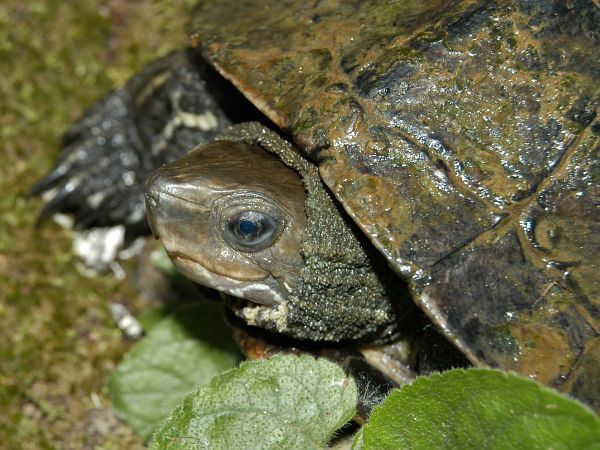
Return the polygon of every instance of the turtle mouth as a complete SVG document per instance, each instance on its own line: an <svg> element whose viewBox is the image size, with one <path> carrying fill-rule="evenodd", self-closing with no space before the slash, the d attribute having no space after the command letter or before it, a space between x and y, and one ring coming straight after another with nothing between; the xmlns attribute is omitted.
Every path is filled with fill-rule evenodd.
<svg viewBox="0 0 600 450"><path fill-rule="evenodd" d="M253 306L261 306L272 307L281 304L284 300L284 295L278 285L277 281L271 276L259 281L245 281L227 277L210 271L204 267L201 263L186 255L169 253L171 258L178 271L191 280L202 285L207 286L228 294L245 303L244 307ZM233 307L239 309L239 304L232 304Z"/></svg>
<svg viewBox="0 0 600 450"><path fill-rule="evenodd" d="M242 319L244 319L244 323L248 324L246 320L247 312L250 310L258 310L271 308L274 306L269 306L257 303L253 301L238 297L233 296L229 294L221 296L226 307L236 316Z"/></svg>

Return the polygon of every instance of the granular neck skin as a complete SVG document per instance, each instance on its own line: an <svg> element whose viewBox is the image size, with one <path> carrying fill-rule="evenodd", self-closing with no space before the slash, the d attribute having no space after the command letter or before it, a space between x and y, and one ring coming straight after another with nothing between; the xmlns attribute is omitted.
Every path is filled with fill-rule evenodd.
<svg viewBox="0 0 600 450"><path fill-rule="evenodd" d="M381 339L391 338L395 334L404 311L410 309L410 302L404 285L385 263L382 257L368 244L355 226L334 201L319 177L317 168L304 158L293 146L259 124L247 123L230 128L219 138L257 145L275 154L287 165L299 173L305 186L307 197L305 208L306 219L301 252L305 262L295 287L281 304L274 307L248 307L236 309L235 313L251 324L300 339L327 341Z"/></svg>

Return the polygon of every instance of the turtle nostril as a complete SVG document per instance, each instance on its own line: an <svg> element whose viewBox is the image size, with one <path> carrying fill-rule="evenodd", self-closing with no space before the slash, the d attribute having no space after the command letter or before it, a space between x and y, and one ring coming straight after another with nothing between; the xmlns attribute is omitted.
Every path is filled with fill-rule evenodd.
<svg viewBox="0 0 600 450"><path fill-rule="evenodd" d="M158 228L156 222L156 215L159 210L159 196L147 190L145 195L147 220L154 238L158 240L160 236L158 232Z"/></svg>

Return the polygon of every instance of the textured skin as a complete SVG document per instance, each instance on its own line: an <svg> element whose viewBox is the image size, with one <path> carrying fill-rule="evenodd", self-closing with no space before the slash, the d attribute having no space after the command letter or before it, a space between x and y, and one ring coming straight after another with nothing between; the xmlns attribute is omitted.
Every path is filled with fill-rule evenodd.
<svg viewBox="0 0 600 450"><path fill-rule="evenodd" d="M511 369L575 395L600 411L600 283L599 279L600 237L600 121L596 116L600 99L600 9L591 1L407 1L403 2L326 0L317 2L232 0L200 3L194 19L192 37L206 58L257 106L316 160L325 183L399 274L409 282L415 301L475 364Z"/></svg>
<svg viewBox="0 0 600 450"><path fill-rule="evenodd" d="M288 166L296 170L301 176L307 195L305 207L306 222L304 228L301 252L304 262L297 284L283 302L275 307L263 307L255 305L249 308L237 308L233 304L233 310L249 324L291 336L298 339L326 341L388 339L396 333L403 316L411 316L411 304L403 286L396 282L396 276L387 266L381 256L362 240L353 223L337 210L337 205L323 185L315 166L305 159L291 144L257 123L243 123L226 130L218 139L257 145L275 154Z"/></svg>

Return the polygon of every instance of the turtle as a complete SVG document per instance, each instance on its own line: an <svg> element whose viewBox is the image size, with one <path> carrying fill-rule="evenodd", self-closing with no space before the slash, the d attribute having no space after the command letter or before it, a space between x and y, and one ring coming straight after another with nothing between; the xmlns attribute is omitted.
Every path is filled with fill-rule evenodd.
<svg viewBox="0 0 600 450"><path fill-rule="evenodd" d="M390 344L415 320L415 304L440 334L474 366L511 370L567 393L600 412L600 118L600 8L594 0L553 1L519 0L297 1L224 0L199 2L191 16L191 47L152 63L123 87L98 102L65 136L63 153L55 169L33 189L33 193L52 191L41 217L57 211L74 212L77 227L126 223L132 234L148 228L143 213L147 203L150 224L179 269L188 277L237 297L227 305L247 323L302 340L325 343L370 342Z"/></svg>

